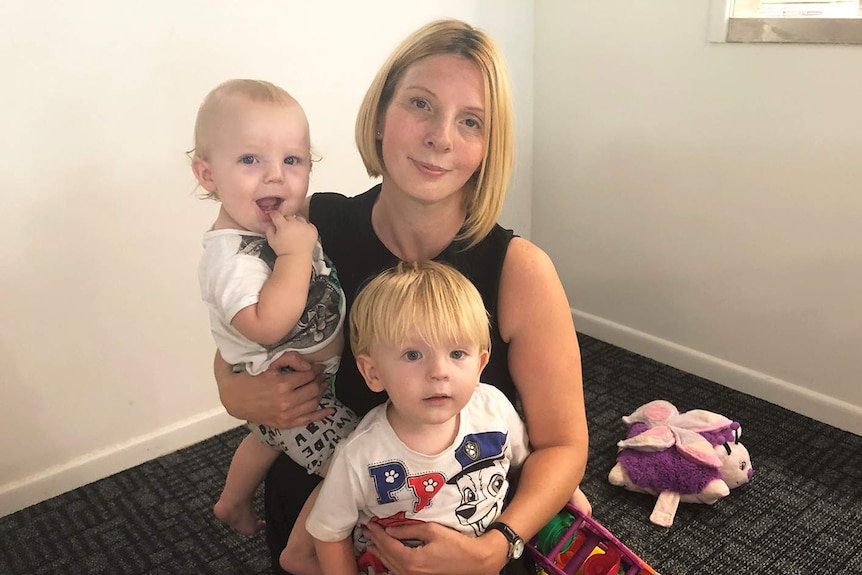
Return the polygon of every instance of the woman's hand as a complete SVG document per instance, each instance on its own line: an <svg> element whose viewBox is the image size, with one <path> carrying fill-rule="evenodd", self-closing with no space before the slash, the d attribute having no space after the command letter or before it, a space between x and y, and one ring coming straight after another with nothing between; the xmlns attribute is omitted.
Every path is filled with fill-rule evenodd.
<svg viewBox="0 0 862 575"><path fill-rule="evenodd" d="M217 351L214 362L214 370L221 401L230 415L235 417L263 424L274 428L287 429L304 425L332 414L332 409L318 409L320 398L325 390L322 365L308 363L296 352L287 352L273 363L268 371L253 377L246 372L233 373L231 367Z"/></svg>
<svg viewBox="0 0 862 575"><path fill-rule="evenodd" d="M371 521L366 527L366 534L374 546L368 549L377 556L394 575L494 575L499 573L507 563L508 543L498 531L492 530L478 538L469 537L454 530L435 523L407 524L385 528ZM418 547L407 547L401 540L419 540L425 543Z"/></svg>

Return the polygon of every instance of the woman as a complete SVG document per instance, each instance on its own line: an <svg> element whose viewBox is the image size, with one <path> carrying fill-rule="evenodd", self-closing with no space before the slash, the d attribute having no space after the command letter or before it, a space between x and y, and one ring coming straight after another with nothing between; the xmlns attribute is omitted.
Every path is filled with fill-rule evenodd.
<svg viewBox="0 0 862 575"><path fill-rule="evenodd" d="M492 321L492 354L481 380L497 386L513 401L520 400L534 451L523 466L515 495L499 519L526 542L565 504L583 476L588 444L578 344L566 296L552 263L541 249L496 224L511 174L513 149L511 93L499 50L485 34L460 21L444 20L424 26L405 40L380 70L361 105L356 126L356 141L370 177L382 176L382 184L354 198L328 193L310 197L308 218L318 227L324 247L335 265L350 307L361 282L398 262L431 259L448 262L470 278L482 294ZM498 574L510 560L513 535L492 529L478 538L469 538L433 523L382 528L373 524L368 531L380 557L393 573ZM290 354L278 364L296 370L285 374L274 370L256 378L234 373L217 355L215 369L222 401L232 415L281 427L303 425L328 415L316 409L320 387L318 371ZM317 480L281 456L266 479L267 536L273 557L277 558L303 502ZM373 394L364 386L348 348L337 376L336 396L361 416L386 398ZM398 539L420 539L426 544L416 549L403 546Z"/></svg>

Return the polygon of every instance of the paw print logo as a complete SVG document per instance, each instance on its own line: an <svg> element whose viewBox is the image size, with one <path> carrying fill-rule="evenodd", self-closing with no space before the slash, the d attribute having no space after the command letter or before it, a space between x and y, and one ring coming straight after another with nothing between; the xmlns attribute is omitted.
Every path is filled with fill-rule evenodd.
<svg viewBox="0 0 862 575"><path fill-rule="evenodd" d="M478 459L479 455L479 448L478 444L474 441L467 441L464 446L464 452L470 459L474 461Z"/></svg>
<svg viewBox="0 0 862 575"><path fill-rule="evenodd" d="M384 475L386 483L393 484L394 484L399 476L396 470L391 470L386 472L385 473Z"/></svg>
<svg viewBox="0 0 862 575"><path fill-rule="evenodd" d="M439 485L437 481L433 479L426 479L423 484L424 491L428 493L432 493L436 491Z"/></svg>

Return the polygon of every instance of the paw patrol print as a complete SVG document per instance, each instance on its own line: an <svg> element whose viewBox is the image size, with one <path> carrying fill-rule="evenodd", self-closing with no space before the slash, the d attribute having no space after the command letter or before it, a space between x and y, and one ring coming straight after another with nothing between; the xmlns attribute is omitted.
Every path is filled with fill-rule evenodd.
<svg viewBox="0 0 862 575"><path fill-rule="evenodd" d="M387 471L384 475L385 479L386 482L391 484L395 483L395 482L399 476L396 470L391 470Z"/></svg>
<svg viewBox="0 0 862 575"><path fill-rule="evenodd" d="M436 491L439 485L437 481L433 479L428 479L423 482L424 491L428 493L432 493Z"/></svg>

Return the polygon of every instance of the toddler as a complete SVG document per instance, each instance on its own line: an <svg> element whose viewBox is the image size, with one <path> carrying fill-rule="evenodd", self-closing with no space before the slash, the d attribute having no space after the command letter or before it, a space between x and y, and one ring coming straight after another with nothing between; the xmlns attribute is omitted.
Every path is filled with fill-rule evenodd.
<svg viewBox="0 0 862 575"><path fill-rule="evenodd" d="M401 264L375 277L357 296L350 315L350 340L360 372L371 390L388 393L388 402L369 411L349 438L339 444L305 526L313 539L323 572L329 575L387 572L369 551L361 526L373 521L385 526L431 520L477 538L488 529L499 529L510 541L510 558L520 557L524 542L506 525L497 521L506 500L509 469L519 467L529 454L527 432L514 407L499 389L478 380L490 354L489 319L481 296L470 281L448 265L432 262ZM579 488L572 499L582 506L588 503ZM422 545L420 541L404 541L408 545Z"/></svg>

